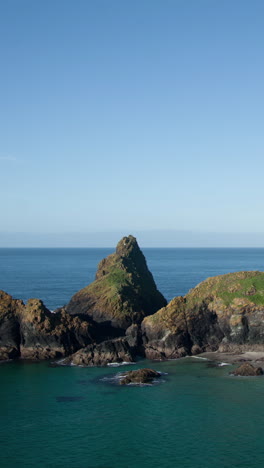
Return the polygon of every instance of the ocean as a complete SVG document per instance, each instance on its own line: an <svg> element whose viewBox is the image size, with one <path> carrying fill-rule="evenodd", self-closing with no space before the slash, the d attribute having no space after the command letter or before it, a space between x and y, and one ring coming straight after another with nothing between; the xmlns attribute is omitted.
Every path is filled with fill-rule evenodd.
<svg viewBox="0 0 264 468"><path fill-rule="evenodd" d="M184 358L176 361L158 362L140 361L131 366L98 368L58 367L48 362L10 362L1 364L0 407L1 422L0 429L0 466L4 468L63 468L212 468L261 468L264 462L263 426L264 414L262 399L264 392L264 378L236 378L228 375L233 366L216 367L213 362L192 358ZM0 249L0 288L18 298L39 297L51 311L66 303L75 292L93 280L98 262L114 249ZM184 295L194 286L209 276L242 270L264 270L264 249L143 249L149 267L160 290L168 300L177 295ZM148 366L163 372L162 381L152 386L118 386L113 378L120 371Z"/></svg>

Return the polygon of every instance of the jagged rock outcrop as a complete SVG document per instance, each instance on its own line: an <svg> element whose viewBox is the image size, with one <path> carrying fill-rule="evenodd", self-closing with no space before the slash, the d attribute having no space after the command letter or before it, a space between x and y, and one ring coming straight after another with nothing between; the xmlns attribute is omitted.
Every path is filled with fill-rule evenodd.
<svg viewBox="0 0 264 468"><path fill-rule="evenodd" d="M122 239L117 245L116 252L110 255L99 263L95 281L75 294L67 306L67 311L71 314L86 314L90 319L115 329L117 334L121 335L131 324L140 323L145 316L155 313L157 310L166 305L166 300L157 289L152 275L148 269L145 258L139 247L135 238L131 235Z"/></svg>
<svg viewBox="0 0 264 468"><path fill-rule="evenodd" d="M64 311L54 314L49 311L40 299L30 299L26 305L20 300L13 299L10 295L0 290L0 359L8 359L18 357L25 359L48 359L65 356L88 344L92 341L91 333L93 328L90 323L77 317L72 317Z"/></svg>
<svg viewBox="0 0 264 468"><path fill-rule="evenodd" d="M96 344L95 343L91 344L86 347L81 349L74 354L66 358L61 364L69 364L85 366L104 366L110 363L133 362L134 356L131 348L125 338L116 338L116 339L104 341L100 343Z"/></svg>
<svg viewBox="0 0 264 468"><path fill-rule="evenodd" d="M219 343L223 337L223 334L218 326L216 314L206 309L205 305L202 302L199 307L189 310L186 302L186 298L182 297L175 297L167 306L151 316L144 319L142 326L143 343L145 348L145 355L150 359L173 359L194 354L198 354L205 350L209 351L213 351L217 349Z"/></svg>
<svg viewBox="0 0 264 468"><path fill-rule="evenodd" d="M251 364L247 362L246 362L242 364L237 368L231 372L230 373L231 375L238 376L258 376L263 375L263 369L260 367L256 367Z"/></svg>
<svg viewBox="0 0 264 468"><path fill-rule="evenodd" d="M244 272L232 273L207 279L193 289L184 297L178 297L172 300L167 306L151 316L145 318L142 324L143 343L145 347L146 357L157 359L177 358L186 355L197 354L204 351L241 352L247 350L254 350L254 346L264 346L264 272L252 272Z"/></svg>

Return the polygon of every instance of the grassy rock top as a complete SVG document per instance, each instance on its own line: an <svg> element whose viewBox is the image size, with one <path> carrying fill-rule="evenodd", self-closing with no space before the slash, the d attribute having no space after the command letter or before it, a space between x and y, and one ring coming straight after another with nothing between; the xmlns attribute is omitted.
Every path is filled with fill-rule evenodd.
<svg viewBox="0 0 264 468"><path fill-rule="evenodd" d="M207 300L217 298L221 299L225 306L229 306L232 304L238 304L240 300L245 304L253 304L259 306L264 306L264 273L257 271L244 271L242 272L236 272L209 278L198 285L188 293L186 297L187 303L190 306L197 304L202 300Z"/></svg>
<svg viewBox="0 0 264 468"><path fill-rule="evenodd" d="M242 350L243 346L248 347L262 344L264 333L264 273L257 271L245 271L226 274L206 279L189 292L186 296L174 298L169 304L151 316L144 318L142 325L143 336L148 350L148 357L159 356L170 356L179 349L184 348L186 354L194 354L203 350L210 350L215 351L218 347L221 351L236 350Z"/></svg>
<svg viewBox="0 0 264 468"><path fill-rule="evenodd" d="M264 306L264 273L257 271L246 271L231 273L209 278L199 284L194 288L184 297L176 297L170 301L168 305L160 310L155 314L145 319L144 323L154 326L163 323L168 329L172 330L180 320L185 320L191 317L195 314L198 316L203 305L207 305L209 309L223 314L233 310L241 311L247 308L254 310L260 307Z"/></svg>

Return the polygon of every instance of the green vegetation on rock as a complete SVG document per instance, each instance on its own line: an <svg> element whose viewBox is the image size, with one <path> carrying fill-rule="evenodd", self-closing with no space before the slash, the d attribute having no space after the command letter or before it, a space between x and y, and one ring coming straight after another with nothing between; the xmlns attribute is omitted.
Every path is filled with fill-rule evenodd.
<svg viewBox="0 0 264 468"><path fill-rule="evenodd" d="M202 300L206 300L214 298L221 298L225 306L229 306L235 299L240 299L245 300L256 305L264 305L264 273L257 271L245 271L243 272L231 273L206 279L206 280L201 283L188 293L186 297L188 305L194 305Z"/></svg>
<svg viewBox="0 0 264 468"><path fill-rule="evenodd" d="M123 237L118 244L115 253L110 255L99 263L95 281L78 292L73 297L67 307L67 311L72 314L86 314L98 322L110 322L113 327L125 329L133 323L138 323L147 315L155 313L160 308L166 304L166 301L162 295L157 289L152 275L148 269L145 258L138 245L136 240L133 236Z"/></svg>
<svg viewBox="0 0 264 468"><path fill-rule="evenodd" d="M209 351L238 352L260 346L264 346L264 273L257 271L244 271L208 278L194 288L184 297L176 297L165 307L150 317L146 317L142 324L142 329L146 356L150 358L175 358L184 355L196 354L203 351Z"/></svg>

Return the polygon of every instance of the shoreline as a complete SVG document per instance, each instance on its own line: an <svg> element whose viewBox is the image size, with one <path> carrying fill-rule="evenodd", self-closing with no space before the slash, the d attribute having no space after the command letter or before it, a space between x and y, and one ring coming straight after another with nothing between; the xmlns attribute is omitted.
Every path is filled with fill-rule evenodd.
<svg viewBox="0 0 264 468"><path fill-rule="evenodd" d="M231 364L235 364L245 362L249 362L253 364L257 365L264 368L264 351L247 351L239 353L225 352L221 352L215 351L217 352L205 352L196 356L198 357L205 358L212 361L221 362L225 362Z"/></svg>

